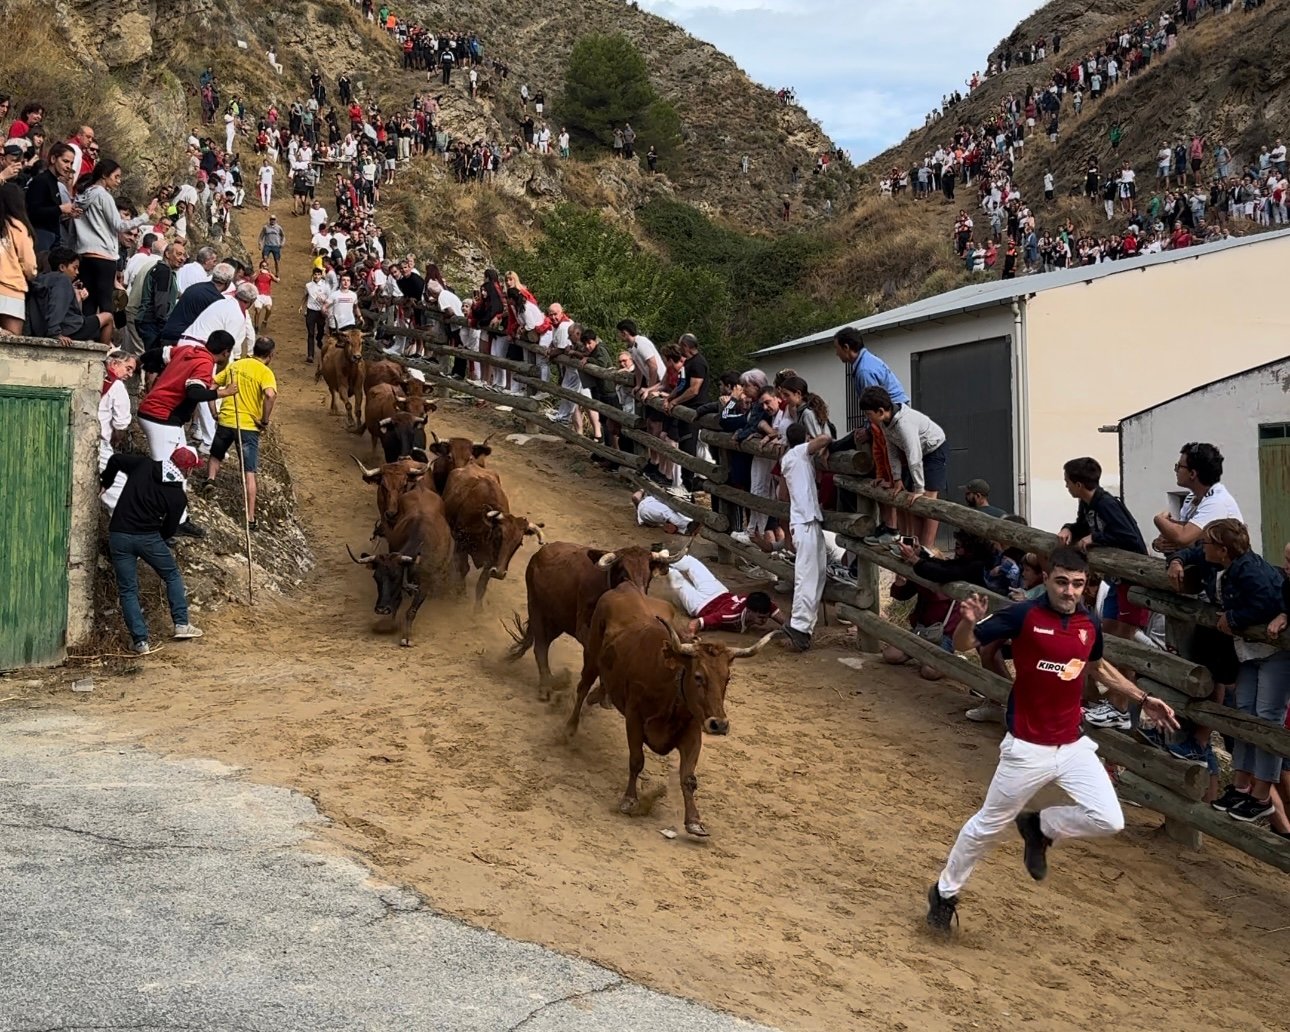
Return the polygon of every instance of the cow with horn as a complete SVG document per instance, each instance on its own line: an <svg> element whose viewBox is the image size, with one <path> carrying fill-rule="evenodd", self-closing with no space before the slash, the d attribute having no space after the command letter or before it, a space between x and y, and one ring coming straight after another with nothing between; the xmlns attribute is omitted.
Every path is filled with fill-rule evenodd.
<svg viewBox="0 0 1290 1032"><path fill-rule="evenodd" d="M670 566L687 556L692 539L677 554L636 545L608 551L568 542L553 542L543 545L529 562L525 572L528 619L522 622L518 612L514 616L514 628L506 628L516 643L506 652L507 661L516 661L533 648L539 674L538 701L550 700L552 680L548 657L551 644L562 635L570 635L584 645L593 610L601 596L621 583L630 583L646 594L653 576L666 574Z"/></svg>
<svg viewBox="0 0 1290 1032"><path fill-rule="evenodd" d="M646 596L635 584L624 582L602 595L595 608L584 648L583 666L574 704L565 728L566 738L576 734L582 709L594 682L599 678L602 691L625 718L629 752L629 779L618 809L630 815L638 810L638 778L644 766L644 745L661 756L679 751L685 828L692 836L707 837L709 833L701 819L694 799L698 784L696 772L704 734L727 735L731 726L725 711L725 699L733 661L757 655L777 632L767 634L750 647L737 649L700 640L683 641L673 624L678 615L669 603Z"/></svg>
<svg viewBox="0 0 1290 1032"><path fill-rule="evenodd" d="M472 562L480 572L475 591L476 608L480 610L490 579L505 580L511 558L527 536L535 537L539 545L545 544L541 525L511 513L508 500L495 473L472 462L453 469L447 478L443 494L444 509L453 534L455 559L458 576L464 579Z"/></svg>

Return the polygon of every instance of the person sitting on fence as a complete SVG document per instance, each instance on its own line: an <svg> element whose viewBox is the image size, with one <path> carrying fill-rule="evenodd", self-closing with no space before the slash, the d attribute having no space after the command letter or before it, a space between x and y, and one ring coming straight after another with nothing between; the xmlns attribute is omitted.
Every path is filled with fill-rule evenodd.
<svg viewBox="0 0 1290 1032"><path fill-rule="evenodd" d="M898 575L893 581L890 591L891 598L897 601L914 601L907 618L912 632L953 655L953 624L957 622L957 606L954 599ZM881 651L883 662L899 666L908 662L913 658L892 644L883 644ZM943 679L945 675L934 667L922 662L919 667L919 677L932 681Z"/></svg>
<svg viewBox="0 0 1290 1032"><path fill-rule="evenodd" d="M868 387L861 395L859 404L872 426L880 427L885 438L887 455L893 475L914 498L923 497L934 499L947 488L946 470L948 454L945 434L941 427L927 416L906 404L895 401L884 387ZM902 511L897 518L919 542L933 548L940 522L934 517L909 516ZM893 487L894 483L882 481L879 486Z"/></svg>
<svg viewBox="0 0 1290 1032"><path fill-rule="evenodd" d="M734 593L715 577L698 558L686 554L669 565L668 582L685 612L692 618L688 625L688 633L695 636L703 630L760 631L768 621L783 626L784 617L766 592Z"/></svg>
<svg viewBox="0 0 1290 1032"><path fill-rule="evenodd" d="M1176 586L1181 586L1183 570L1199 565L1207 596L1221 609L1217 632L1231 637L1236 656L1235 705L1241 712L1283 726L1290 706L1290 652L1272 645L1246 641L1238 635L1245 630L1265 628L1285 611L1284 579L1277 569L1251 549L1247 527L1238 520L1225 518L1207 524L1201 540L1174 556L1168 567ZM1211 805L1239 821L1253 822L1276 813L1282 827L1286 827L1284 810L1278 811L1281 800L1270 788L1280 781L1283 762L1281 756L1238 739L1231 746L1234 780Z"/></svg>

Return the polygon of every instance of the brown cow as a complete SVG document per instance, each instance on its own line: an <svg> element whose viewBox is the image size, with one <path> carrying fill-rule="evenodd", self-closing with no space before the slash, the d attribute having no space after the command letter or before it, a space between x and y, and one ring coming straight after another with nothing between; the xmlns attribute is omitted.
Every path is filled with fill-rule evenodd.
<svg viewBox="0 0 1290 1032"><path fill-rule="evenodd" d="M356 327L326 339L315 376L315 382L324 378L329 388L331 401L330 412L337 414L337 397L344 399L348 425L362 432L362 389L365 373L365 363L362 357L362 332Z"/></svg>
<svg viewBox="0 0 1290 1032"><path fill-rule="evenodd" d="M777 631L766 635L750 648L735 649L698 640L683 642L672 624L677 615L670 604L647 596L634 584L626 581L602 595L592 616L576 698L564 732L571 738L578 728L581 711L596 678L613 704L625 717L629 751L629 780L619 806L620 812L634 814L638 804L637 782L644 765L643 745L662 756L678 749L686 831L702 838L709 834L701 820L694 799L698 784L696 772L704 734L723 735L730 733L724 703L733 660L753 656L763 649Z"/></svg>
<svg viewBox="0 0 1290 1032"><path fill-rule="evenodd" d="M482 443L474 443L468 438L457 437L441 440L431 431L433 443L428 450L435 456L432 471L435 489L440 495L444 493L448 477L452 470L469 465L487 466L485 460L493 452L489 442L496 433L489 434Z"/></svg>
<svg viewBox="0 0 1290 1032"><path fill-rule="evenodd" d="M410 455L413 449L424 449L426 443L424 427L429 413L437 410L437 405L426 401L422 395L407 396L391 384L379 384L367 389L365 403L365 421L367 433L371 435L373 452L382 451L388 463Z"/></svg>
<svg viewBox="0 0 1290 1032"><path fill-rule="evenodd" d="M453 544L452 535L444 516L442 499L432 491L413 490L405 493L399 499L396 519L387 534L389 553L378 555L363 553L356 558L346 545L352 561L371 568L377 589L375 611L378 616L397 617L405 593L412 595L412 600L404 615L401 645L411 647L411 626L420 608L432 590L454 586L459 592L460 584L453 585L451 556Z"/></svg>
<svg viewBox="0 0 1290 1032"><path fill-rule="evenodd" d="M543 702L550 698L551 675L548 656L550 644L566 633L585 645L587 630L597 602L605 592L625 581L634 583L646 594L653 575L666 573L668 567L688 553L690 542L676 555L639 546L633 546L607 551L567 542L552 542L542 546L530 561L525 571L528 619L523 623L515 613L514 630L507 628L516 644L505 654L508 661L517 661L532 647L539 672L538 699Z"/></svg>
<svg viewBox="0 0 1290 1032"><path fill-rule="evenodd" d="M367 390L378 384L388 384L399 388L401 393L407 390L409 378L407 369L398 363L388 359L380 359L367 364L365 383Z"/></svg>
<svg viewBox="0 0 1290 1032"><path fill-rule="evenodd" d="M424 475L429 471L428 456L418 448L411 457L384 464L374 469L367 469L355 455L354 460L362 472L363 482L377 485L377 503L378 521L371 537L388 536L397 518L400 500L405 493L414 490L432 490L429 478Z"/></svg>
<svg viewBox="0 0 1290 1032"><path fill-rule="evenodd" d="M458 576L465 578L472 560L480 572L475 591L477 609L481 608L490 579L505 579L510 560L526 536L535 536L540 546L545 543L540 527L527 518L511 514L508 501L496 473L472 463L455 469L449 474L443 496L447 518L453 532Z"/></svg>

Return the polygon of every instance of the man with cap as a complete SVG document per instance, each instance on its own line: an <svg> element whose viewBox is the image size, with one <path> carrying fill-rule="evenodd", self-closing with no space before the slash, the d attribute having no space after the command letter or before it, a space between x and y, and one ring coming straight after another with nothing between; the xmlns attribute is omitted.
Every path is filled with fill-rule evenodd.
<svg viewBox="0 0 1290 1032"><path fill-rule="evenodd" d="M204 632L190 623L184 582L167 541L178 531L186 508L185 477L201 463L196 453L185 445L172 450L164 459L156 460L134 455L113 454L100 476L100 483L106 491L122 472L126 479L109 524L109 553L116 577L123 617L132 639L132 652L142 656L153 651L139 596L138 559L143 559L164 581L176 639L200 638Z"/></svg>
<svg viewBox="0 0 1290 1032"><path fill-rule="evenodd" d="M966 506L984 514L1000 518L1007 516L1006 512L1001 508L989 503L990 485L986 480L981 478L974 478L962 487Z"/></svg>

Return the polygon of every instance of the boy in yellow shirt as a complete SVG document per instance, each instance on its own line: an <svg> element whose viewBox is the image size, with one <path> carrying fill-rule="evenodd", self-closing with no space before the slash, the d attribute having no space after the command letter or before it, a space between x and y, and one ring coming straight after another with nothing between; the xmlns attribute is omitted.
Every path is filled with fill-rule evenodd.
<svg viewBox="0 0 1290 1032"><path fill-rule="evenodd" d="M229 448L240 440L239 452L246 483L247 515L251 531L257 530L256 515L256 482L260 432L268 428L277 393L275 376L270 367L276 345L272 338L261 336L256 339L251 356L230 363L213 378L218 386L237 385L237 393L221 400L209 462L207 479L200 489L205 493L212 489L216 477Z"/></svg>

